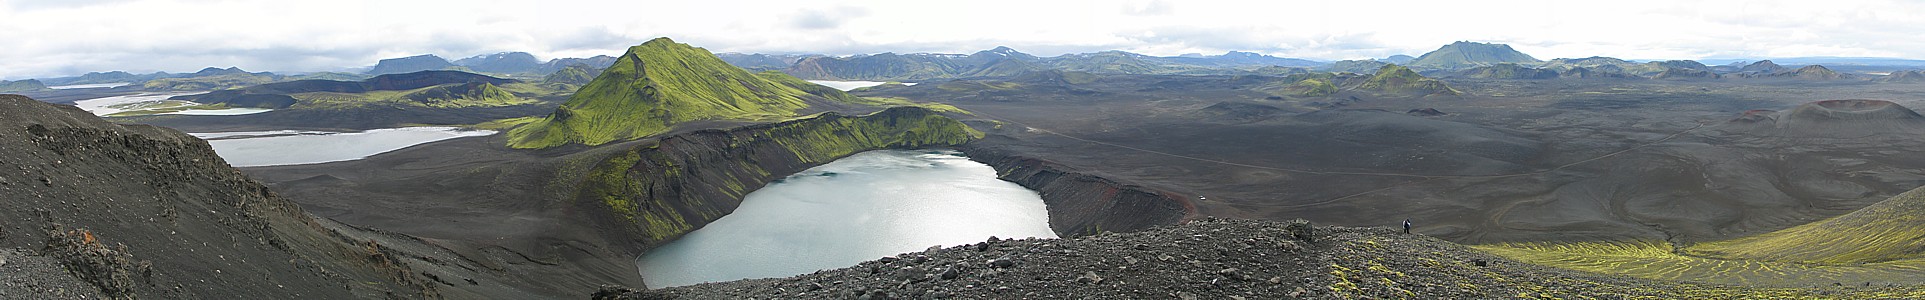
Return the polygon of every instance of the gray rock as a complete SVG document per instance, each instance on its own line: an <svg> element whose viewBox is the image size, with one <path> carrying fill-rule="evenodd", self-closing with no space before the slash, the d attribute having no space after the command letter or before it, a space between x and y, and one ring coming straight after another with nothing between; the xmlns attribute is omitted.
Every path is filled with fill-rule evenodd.
<svg viewBox="0 0 1925 300"><path fill-rule="evenodd" d="M990 266L997 268L1007 268L1015 266L1015 262L1007 256L994 259L987 262Z"/></svg>

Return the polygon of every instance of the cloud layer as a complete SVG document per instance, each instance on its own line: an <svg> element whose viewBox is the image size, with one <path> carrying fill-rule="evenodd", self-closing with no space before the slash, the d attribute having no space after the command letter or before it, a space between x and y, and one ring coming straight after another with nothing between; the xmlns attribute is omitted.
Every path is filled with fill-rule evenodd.
<svg viewBox="0 0 1925 300"><path fill-rule="evenodd" d="M1035 1L844 1L824 4L799 1L551 1L355 0L308 1L173 0L0 0L0 41L0 79L64 76L107 70L188 72L211 66L287 72L339 70L371 64L378 59L428 53L452 59L502 51L526 51L545 58L609 54L654 37L665 36L720 52L859 54L881 52L968 52L1004 45L1043 56L1116 49L1159 55L1248 51L1282 56L1332 60L1420 54L1456 40L1508 43L1539 58L1606 56L1639 59L1680 59L1746 57L1855 56L1925 58L1925 39L1915 38L1925 27L1925 4L1902 1L1679 1L1627 0L1590 3L1563 1L1221 1L1217 0Z"/></svg>

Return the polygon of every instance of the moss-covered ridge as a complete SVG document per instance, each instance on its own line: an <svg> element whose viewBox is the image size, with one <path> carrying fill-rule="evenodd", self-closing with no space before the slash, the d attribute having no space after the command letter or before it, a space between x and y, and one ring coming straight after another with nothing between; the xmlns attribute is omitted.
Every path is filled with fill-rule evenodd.
<svg viewBox="0 0 1925 300"><path fill-rule="evenodd" d="M875 149L936 147L958 145L977 138L982 134L955 120L928 109L913 107L898 107L863 116L848 116L829 112L810 118L722 130L704 130L670 136L615 153L597 163L582 174L560 176L582 176L574 206L607 228L618 228L607 232L611 240L632 241L637 250L651 248L698 228L733 211L747 193L784 176L849 155Z"/></svg>
<svg viewBox="0 0 1925 300"><path fill-rule="evenodd" d="M1419 95L1457 95L1461 93L1451 88L1442 81L1427 77L1402 66L1391 64L1382 67L1372 76L1357 86L1355 90L1360 90L1394 94Z"/></svg>
<svg viewBox="0 0 1925 300"><path fill-rule="evenodd" d="M758 121L777 120L797 115L797 111L810 106L808 100L817 96L791 86L768 80L726 63L707 50L675 42L667 38L658 38L631 48L598 76L580 89L555 112L543 119L509 131L510 145L519 148L543 148L575 143L598 145L616 141L630 140L666 132L679 123L702 120L727 120Z"/></svg>
<svg viewBox="0 0 1925 300"><path fill-rule="evenodd" d="M1828 219L1751 237L1695 245L1685 249L1690 254L1714 257L1825 264L1858 264L1910 260L1925 260L1925 188L1918 188L1853 212Z"/></svg>

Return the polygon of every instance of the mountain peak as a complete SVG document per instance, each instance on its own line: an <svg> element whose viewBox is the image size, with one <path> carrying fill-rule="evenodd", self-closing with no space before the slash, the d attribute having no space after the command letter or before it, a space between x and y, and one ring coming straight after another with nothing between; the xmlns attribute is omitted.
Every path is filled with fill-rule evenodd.
<svg viewBox="0 0 1925 300"><path fill-rule="evenodd" d="M597 145L646 137L665 132L682 123L703 120L773 120L797 115L797 111L811 106L810 101L848 95L811 89L820 87L779 73L754 74L728 64L707 50L675 42L667 38L658 38L630 48L598 76L584 85L554 112L544 118L509 131L510 145L519 148L545 148L574 143ZM814 93L829 93L828 97Z"/></svg>
<svg viewBox="0 0 1925 300"><path fill-rule="evenodd" d="M1506 63L1533 64L1543 62L1531 56L1517 51L1508 45L1502 44L1461 41L1443 46L1436 50L1425 54L1410 63L1411 66L1441 69L1460 69Z"/></svg>
<svg viewBox="0 0 1925 300"><path fill-rule="evenodd" d="M1742 67L1738 72L1745 73L1753 73L1768 74L1781 72L1791 70L1787 68L1776 64L1770 60L1762 60Z"/></svg>

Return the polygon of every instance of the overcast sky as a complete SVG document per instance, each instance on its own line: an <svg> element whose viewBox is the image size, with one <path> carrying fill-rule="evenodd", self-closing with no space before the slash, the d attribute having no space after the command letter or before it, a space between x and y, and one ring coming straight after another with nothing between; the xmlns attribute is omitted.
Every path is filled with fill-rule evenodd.
<svg viewBox="0 0 1925 300"><path fill-rule="evenodd" d="M225 0L0 0L0 79L64 76L106 70L190 72L209 66L283 72L338 70L371 65L378 59L432 53L451 60L486 53L525 50L543 59L617 54L626 47L662 35L716 52L815 53L838 55L884 52L966 53L1003 45L1041 56L1116 49L1156 55L1242 51L1324 60L1371 58L1399 54L1418 55L1456 40L1504 43L1539 58L1606 56L1633 59L1675 59L1825 56L1925 58L1925 1L1701 1L1629 0L1597 1L1266 1L1132 0L1124 1L970 0L948 1L598 1L576 0L504 1L471 0L429 1L385 0L267 1Z"/></svg>

